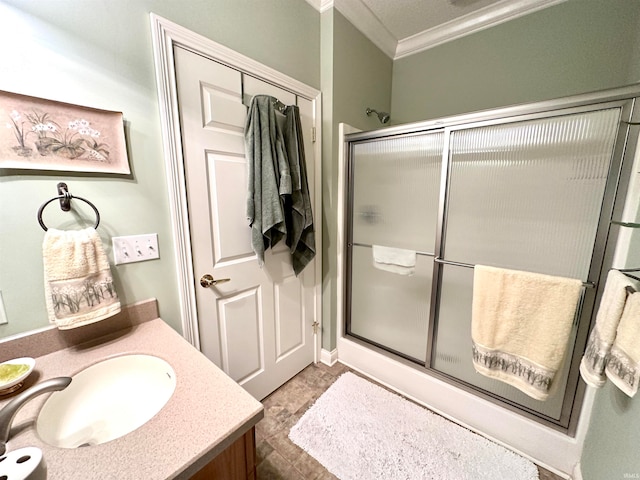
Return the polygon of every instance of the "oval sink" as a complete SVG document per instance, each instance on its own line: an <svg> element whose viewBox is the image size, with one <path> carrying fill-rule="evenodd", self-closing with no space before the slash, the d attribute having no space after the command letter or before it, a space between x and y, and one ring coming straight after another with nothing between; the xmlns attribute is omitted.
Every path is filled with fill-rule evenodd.
<svg viewBox="0 0 640 480"><path fill-rule="evenodd" d="M105 360L91 366L73 376L71 383L66 389L52 394L46 401L37 418L36 429L42 440L51 445L64 448L74 448L101 444L113 440L133 431L143 425L162 409L174 392L176 384L175 372L167 362L155 356L135 354L116 357Z"/></svg>

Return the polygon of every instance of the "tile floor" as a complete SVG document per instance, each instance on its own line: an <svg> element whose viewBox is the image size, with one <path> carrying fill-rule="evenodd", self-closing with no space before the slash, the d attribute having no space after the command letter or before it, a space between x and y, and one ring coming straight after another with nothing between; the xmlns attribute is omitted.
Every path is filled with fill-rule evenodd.
<svg viewBox="0 0 640 480"><path fill-rule="evenodd" d="M289 430L324 391L343 373L351 369L339 363L329 367L323 364L310 365L264 400L265 418L256 425L257 471L257 480L325 480L337 478L326 470L323 466L288 439ZM539 480L562 480L558 476L539 467Z"/></svg>

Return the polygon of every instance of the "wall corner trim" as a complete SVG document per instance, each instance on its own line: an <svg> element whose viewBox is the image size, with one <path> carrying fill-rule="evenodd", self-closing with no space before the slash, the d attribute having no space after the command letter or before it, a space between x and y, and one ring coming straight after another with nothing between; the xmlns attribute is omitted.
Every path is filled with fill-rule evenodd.
<svg viewBox="0 0 640 480"><path fill-rule="evenodd" d="M333 3L335 8L341 13L361 32L384 53L389 57L393 59L396 54L398 40L366 5L362 0L335 0Z"/></svg>
<svg viewBox="0 0 640 480"><path fill-rule="evenodd" d="M320 362L328 366L333 366L338 360L338 350L336 349L330 351L325 349L321 349L321 357Z"/></svg>

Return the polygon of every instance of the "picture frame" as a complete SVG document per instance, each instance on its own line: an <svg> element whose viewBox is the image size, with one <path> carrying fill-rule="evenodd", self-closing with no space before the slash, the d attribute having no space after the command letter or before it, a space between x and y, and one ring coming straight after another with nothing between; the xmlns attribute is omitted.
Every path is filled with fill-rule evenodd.
<svg viewBox="0 0 640 480"><path fill-rule="evenodd" d="M127 153L122 113L59 102L0 90L0 169L22 169L119 174L131 174Z"/></svg>

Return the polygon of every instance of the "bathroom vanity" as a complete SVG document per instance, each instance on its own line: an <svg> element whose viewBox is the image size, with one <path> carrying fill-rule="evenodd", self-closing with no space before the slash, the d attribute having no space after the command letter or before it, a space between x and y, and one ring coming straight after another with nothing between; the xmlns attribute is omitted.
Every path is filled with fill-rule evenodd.
<svg viewBox="0 0 640 480"><path fill-rule="evenodd" d="M36 397L22 407L14 419L7 448L8 452L25 447L36 447L42 450L49 480L98 478L107 479L237 479L255 479L255 425L264 415L263 406L157 316L156 300L149 300L126 308L116 316L95 324L69 331L48 329L0 341L0 361L29 355L36 359L36 365L21 391L49 378L74 375L88 367L109 358L132 354L152 355L168 362L175 372L175 391L161 410L143 425L121 437L98 445L76 448L59 448L45 443L37 433L36 424L39 413L50 394ZM0 409L13 398L13 394L0 398Z"/></svg>

